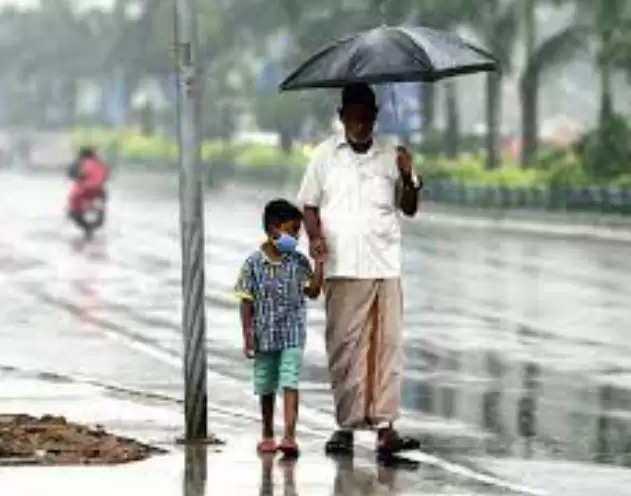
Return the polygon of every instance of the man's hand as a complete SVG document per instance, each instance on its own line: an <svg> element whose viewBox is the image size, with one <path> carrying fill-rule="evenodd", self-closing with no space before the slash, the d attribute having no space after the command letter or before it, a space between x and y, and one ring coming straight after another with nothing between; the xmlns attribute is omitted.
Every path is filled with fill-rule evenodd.
<svg viewBox="0 0 631 496"><path fill-rule="evenodd" d="M413 170L413 159L412 155L406 148L402 146L397 146L397 156L396 160L397 166L401 175L404 180L408 180L411 178Z"/></svg>
<svg viewBox="0 0 631 496"><path fill-rule="evenodd" d="M400 173L401 188L397 195L399 197L398 204L404 214L410 217L414 216L418 209L419 195L419 191L422 187L422 180L418 176L414 175L413 164L413 158L410 152L404 147L398 145L396 162Z"/></svg>

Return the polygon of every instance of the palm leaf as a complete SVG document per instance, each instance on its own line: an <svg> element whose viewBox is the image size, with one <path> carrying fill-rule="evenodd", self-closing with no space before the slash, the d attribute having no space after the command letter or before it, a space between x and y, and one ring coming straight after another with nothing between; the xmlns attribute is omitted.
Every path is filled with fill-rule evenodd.
<svg viewBox="0 0 631 496"><path fill-rule="evenodd" d="M587 48L587 41L590 28L582 25L571 25L543 41L536 49L527 62L524 74L542 74L567 62L579 51Z"/></svg>
<svg viewBox="0 0 631 496"><path fill-rule="evenodd" d="M503 71L510 71L513 52L518 33L520 6L519 1L514 0L509 2L494 0L476 2L477 10L469 19L467 23L478 35L482 44L494 54Z"/></svg>

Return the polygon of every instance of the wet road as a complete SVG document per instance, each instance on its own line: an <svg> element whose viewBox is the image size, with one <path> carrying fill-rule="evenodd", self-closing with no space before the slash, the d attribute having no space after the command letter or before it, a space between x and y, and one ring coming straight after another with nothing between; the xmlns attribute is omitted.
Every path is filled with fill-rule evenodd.
<svg viewBox="0 0 631 496"><path fill-rule="evenodd" d="M406 302L404 411L401 427L422 437L427 463L450 463L482 473L490 472L520 483L555 491L585 477L611 495L631 493L620 481L629 476L624 468L631 466L631 321L631 260L629 243L499 232L488 229L469 229L420 220L406 223L404 253ZM181 396L180 276L177 197L174 177L139 175L118 177L111 196L113 206L107 229L87 245L61 214L67 183L49 176L27 177L5 173L0 201L0 286L4 301L4 330L0 332L0 365L84 378L133 391L158 393L178 400ZM261 239L260 210L273 194L262 190L230 188L207 197L207 263L208 337L211 403L254 421L257 406L250 392L250 371L240 357L239 322L230 291L241 262ZM311 308L301 418L304 432L314 435L314 445L332 427L330 398L324 366L321 302ZM576 483L576 494L594 494L585 483ZM354 488L331 493L352 495L361 482L346 482ZM337 474L355 474L338 466ZM480 494L472 485L468 494Z"/></svg>

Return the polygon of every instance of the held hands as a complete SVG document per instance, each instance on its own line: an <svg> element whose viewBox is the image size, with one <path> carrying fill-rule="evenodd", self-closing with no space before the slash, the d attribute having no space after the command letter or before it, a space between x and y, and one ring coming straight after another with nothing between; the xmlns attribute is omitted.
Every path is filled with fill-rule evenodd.
<svg viewBox="0 0 631 496"><path fill-rule="evenodd" d="M322 264L326 256L327 250L326 241L322 236L318 236L311 239L309 245L309 249L311 258L318 264Z"/></svg>

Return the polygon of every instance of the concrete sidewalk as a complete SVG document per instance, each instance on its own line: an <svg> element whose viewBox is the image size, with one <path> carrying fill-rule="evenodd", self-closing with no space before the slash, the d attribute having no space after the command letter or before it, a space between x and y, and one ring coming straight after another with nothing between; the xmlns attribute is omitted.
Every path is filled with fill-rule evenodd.
<svg viewBox="0 0 631 496"><path fill-rule="evenodd" d="M62 415L70 420L92 426L100 423L108 432L133 438L167 450L167 454L154 456L145 461L115 466L22 466L0 467L0 480L4 494L19 495L69 495L89 493L93 496L117 494L121 496L134 494L200 496L205 494L240 495L252 494L317 495L387 494L404 496L413 494L466 495L517 494L510 491L453 474L431 464L409 462L405 465L389 466L377 462L370 451L359 446L354 458L331 459L322 454L323 436L303 428L299 434L302 455L297 462L285 462L279 456L259 457L255 452L259 424L240 414L231 414L229 406L210 410L209 429L227 443L222 446L211 446L206 448L178 446L175 441L182 431L180 407L166 398L137 395L81 380L6 368L0 370L2 413L26 413L37 416L47 414Z"/></svg>

